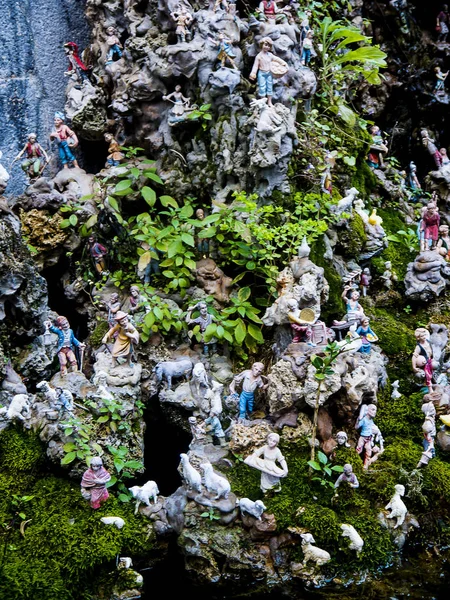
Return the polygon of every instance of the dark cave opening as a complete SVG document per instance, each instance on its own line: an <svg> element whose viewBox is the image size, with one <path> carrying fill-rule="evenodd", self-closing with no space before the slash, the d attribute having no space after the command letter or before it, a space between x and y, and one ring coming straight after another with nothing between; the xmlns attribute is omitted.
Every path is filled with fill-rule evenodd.
<svg viewBox="0 0 450 600"><path fill-rule="evenodd" d="M58 315L65 316L68 320L76 338L82 341L89 335L88 322L87 316L80 312L79 308L74 300L69 299L64 292L63 275L71 268L67 259L64 255L54 266L44 268L41 274L46 280L48 285L48 304L51 310L55 311Z"/></svg>
<svg viewBox="0 0 450 600"><path fill-rule="evenodd" d="M146 466L145 480L155 480L162 496L170 496L182 483L177 469L180 462L180 453L187 452L188 447L191 440L191 435L170 421L163 411L156 397L149 399L144 415L144 420L146 424L146 430L144 436L145 449L144 454L144 462ZM187 423L187 413L184 419Z"/></svg>

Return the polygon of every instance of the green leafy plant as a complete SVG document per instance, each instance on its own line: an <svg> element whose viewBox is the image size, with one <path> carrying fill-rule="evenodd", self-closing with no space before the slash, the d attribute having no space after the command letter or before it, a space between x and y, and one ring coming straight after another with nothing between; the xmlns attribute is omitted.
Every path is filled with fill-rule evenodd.
<svg viewBox="0 0 450 600"><path fill-rule="evenodd" d="M313 426L311 440L311 457L310 461L315 462L316 435L319 409L320 405L320 397L322 386L326 379L326 377L335 374L332 366L335 362L337 358L345 349L345 345L341 346L334 342L330 342L325 348L323 352L323 356L316 355L312 355L310 360L316 371L314 376L318 383L314 412Z"/></svg>
<svg viewBox="0 0 450 600"><path fill-rule="evenodd" d="M143 342L147 341L151 335L160 331L167 335L172 329L179 334L185 325L184 321L181 317L183 312L179 309L175 310L169 307L167 303L157 295L153 295L148 298L147 307L148 311L143 320L140 326L142 329L141 334L141 338Z"/></svg>
<svg viewBox="0 0 450 600"><path fill-rule="evenodd" d="M23 521L26 519L26 514L23 512L26 506L34 497L34 495L28 495L20 496L16 494L12 494L10 502L14 515L18 517Z"/></svg>
<svg viewBox="0 0 450 600"><path fill-rule="evenodd" d="M205 131L208 125L208 122L212 119L212 115L209 111L211 107L211 104L204 104L198 108L188 113L187 118L190 120L200 120L202 123L202 127Z"/></svg>
<svg viewBox="0 0 450 600"><path fill-rule="evenodd" d="M118 494L118 499L123 502L129 502L132 496L125 484L125 480L133 478L135 472L143 470L144 466L142 462L134 460L127 460L128 448L122 446L116 447L108 445L108 451L113 457L113 462L115 470L115 474L111 476L111 480L107 483L107 487L109 488L117 484Z"/></svg>
<svg viewBox="0 0 450 600"><path fill-rule="evenodd" d="M400 230L395 234L391 234L387 236L388 240L401 245L406 248L412 253L417 253L419 250L419 241L416 233L411 227L406 230Z"/></svg>
<svg viewBox="0 0 450 600"><path fill-rule="evenodd" d="M209 507L209 510L202 513L201 514L200 516L204 518L208 518L211 521L220 520L220 515L217 515L214 508L213 507Z"/></svg>
<svg viewBox="0 0 450 600"><path fill-rule="evenodd" d="M331 464L327 456L323 452L319 450L317 454L318 461L310 459L307 464L315 471L317 472L317 476L311 478L314 481L318 481L322 486L326 486L334 488L334 482L328 478L332 477L333 472L338 473L342 473L344 469L342 466L338 465L331 466Z"/></svg>
<svg viewBox="0 0 450 600"><path fill-rule="evenodd" d="M95 442L89 442L93 434L93 429L91 423L84 421L77 417L71 417L67 422L62 424L65 428L64 435L73 439L62 446L66 455L61 460L61 465L68 465L77 459L85 462L92 458L94 452L102 454L104 450Z"/></svg>

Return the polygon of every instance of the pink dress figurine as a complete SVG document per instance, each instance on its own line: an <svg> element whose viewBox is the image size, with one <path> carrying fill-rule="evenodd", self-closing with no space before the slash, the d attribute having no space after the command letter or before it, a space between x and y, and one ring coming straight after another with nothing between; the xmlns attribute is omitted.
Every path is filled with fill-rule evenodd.
<svg viewBox="0 0 450 600"><path fill-rule="evenodd" d="M428 240L431 240L431 250L435 249L438 241L439 235L440 216L434 203L430 202L427 206L427 209L422 218L421 229L424 233L423 239L421 239L421 251L424 251L428 248L429 244Z"/></svg>
<svg viewBox="0 0 450 600"><path fill-rule="evenodd" d="M110 481L111 476L107 470L103 466L102 459L99 457L94 457L91 461L90 467L85 472L82 477L81 486L81 493L84 499L90 500L90 504L93 509L97 509L100 508L101 503L106 501L110 497L105 484Z"/></svg>
<svg viewBox="0 0 450 600"><path fill-rule="evenodd" d="M412 367L415 374L423 373L426 385L428 388L429 392L432 392L432 384L433 370L432 361L433 355L431 346L428 340L429 338L429 333L426 328L420 327L415 330L415 335L417 342L412 358Z"/></svg>

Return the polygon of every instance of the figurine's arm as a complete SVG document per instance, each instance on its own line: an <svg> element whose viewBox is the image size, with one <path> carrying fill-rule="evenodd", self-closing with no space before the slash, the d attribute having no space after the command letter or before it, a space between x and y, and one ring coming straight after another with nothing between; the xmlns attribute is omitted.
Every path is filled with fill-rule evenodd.
<svg viewBox="0 0 450 600"><path fill-rule="evenodd" d="M352 289L351 288L351 286L345 286L343 292L341 293L341 297L346 303L349 300L347 294L348 290Z"/></svg>
<svg viewBox="0 0 450 600"><path fill-rule="evenodd" d="M43 147L39 144L38 147L39 149L42 153L46 161L49 162L49 158L46 152Z"/></svg>
<svg viewBox="0 0 450 600"><path fill-rule="evenodd" d="M116 325L108 331L102 339L102 343L105 344L106 344L116 331L118 331L119 327L120 326Z"/></svg>
<svg viewBox="0 0 450 600"><path fill-rule="evenodd" d="M74 131L67 127L67 132L71 138L73 138L74 143L72 145L73 147L77 147L79 142L77 136Z"/></svg>
<svg viewBox="0 0 450 600"><path fill-rule="evenodd" d="M18 160L23 155L26 150L27 146L27 144L25 144L25 145L21 151L19 153L14 159L14 161Z"/></svg>
<svg viewBox="0 0 450 600"><path fill-rule="evenodd" d="M416 373L420 372L420 369L417 368L417 358L418 358L420 354L420 350L419 346L416 346L414 352L412 356L412 364L413 372Z"/></svg>
<svg viewBox="0 0 450 600"><path fill-rule="evenodd" d="M260 55L258 54L255 58L252 70L249 76L249 79L256 79L257 73L259 69Z"/></svg>
<svg viewBox="0 0 450 600"><path fill-rule="evenodd" d="M176 92L173 92L168 95L162 97L163 100L167 101L171 101L174 102L171 99L175 93Z"/></svg>
<svg viewBox="0 0 450 600"><path fill-rule="evenodd" d="M275 62L276 62L284 66L288 66L286 61L285 61L279 57L275 55L272 56L272 61Z"/></svg>
<svg viewBox="0 0 450 600"><path fill-rule="evenodd" d="M278 459L282 469L283 469L285 476L288 474L288 470L287 463L283 455L281 455Z"/></svg>
<svg viewBox="0 0 450 600"><path fill-rule="evenodd" d="M232 394L236 393L236 384L242 381L245 375L245 371L235 376L230 384L229 389Z"/></svg>
<svg viewBox="0 0 450 600"><path fill-rule="evenodd" d="M187 313L185 319L185 320L187 324L191 324L193 321L192 317L192 313L196 308L196 306L191 306L193 307L188 307Z"/></svg>

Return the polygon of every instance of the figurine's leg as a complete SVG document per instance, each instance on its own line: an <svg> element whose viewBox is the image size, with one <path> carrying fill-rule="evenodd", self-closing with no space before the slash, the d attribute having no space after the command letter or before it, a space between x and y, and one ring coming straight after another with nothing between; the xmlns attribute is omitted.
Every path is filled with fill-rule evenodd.
<svg viewBox="0 0 450 600"><path fill-rule="evenodd" d="M58 353L58 357L60 364L60 370L61 376L66 376L67 374L67 358L65 353L64 352L60 352Z"/></svg>

